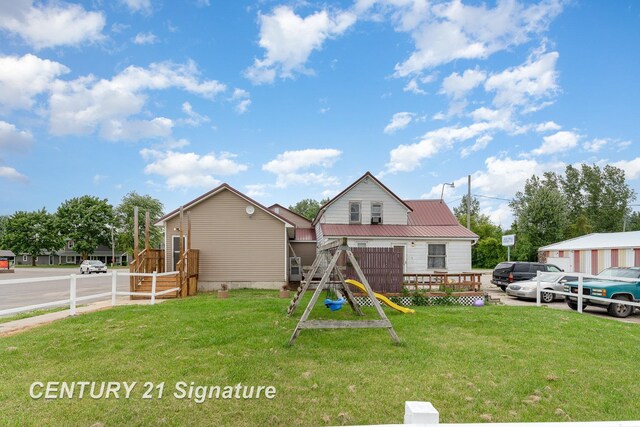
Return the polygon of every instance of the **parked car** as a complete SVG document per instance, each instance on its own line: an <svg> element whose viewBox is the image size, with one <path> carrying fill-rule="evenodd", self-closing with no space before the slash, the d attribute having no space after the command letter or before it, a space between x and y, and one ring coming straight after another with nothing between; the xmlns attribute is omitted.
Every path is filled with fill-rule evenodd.
<svg viewBox="0 0 640 427"><path fill-rule="evenodd" d="M491 283L492 283L499 287L504 291L508 285L514 282L533 279L532 278L536 277L538 271L545 272L562 272L563 270L552 264L546 264L535 262L502 262L496 266L493 272Z"/></svg>
<svg viewBox="0 0 640 427"><path fill-rule="evenodd" d="M583 295L588 295L617 300L636 302L640 302L640 272L640 267L611 267L600 272L597 276L583 283ZM598 306L607 308L609 315L616 317L623 318L627 317L633 313L635 307L619 303L614 303L589 299L583 299L583 308L589 305ZM578 287L578 282L565 283L564 291L569 293L576 294L576 297L571 296L566 298L566 302L571 309L577 310L578 305L577 301ZM629 282L617 281L614 279L606 280L611 277L615 278L638 279L636 282Z"/></svg>
<svg viewBox="0 0 640 427"><path fill-rule="evenodd" d="M102 261L96 260L84 260L80 266L80 273L83 274L88 273L86 274L97 273L107 273L107 267Z"/></svg>
<svg viewBox="0 0 640 427"><path fill-rule="evenodd" d="M506 289L507 295L523 299L536 299L537 287L537 276L533 279L509 284ZM541 288L550 290L563 291L565 283L578 280L578 276L567 275L563 275L555 273L541 273L540 278ZM545 303L550 303L556 300L565 300L564 296L548 292L541 292L541 301Z"/></svg>

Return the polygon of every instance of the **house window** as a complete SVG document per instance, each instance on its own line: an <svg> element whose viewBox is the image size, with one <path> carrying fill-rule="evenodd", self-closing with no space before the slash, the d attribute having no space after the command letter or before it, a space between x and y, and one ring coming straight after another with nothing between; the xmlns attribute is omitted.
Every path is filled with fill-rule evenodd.
<svg viewBox="0 0 640 427"><path fill-rule="evenodd" d="M361 222L361 202L349 202L349 210L350 214L349 221L350 224L360 224Z"/></svg>
<svg viewBox="0 0 640 427"><path fill-rule="evenodd" d="M428 244L428 269L442 269L446 268L446 244Z"/></svg>
<svg viewBox="0 0 640 427"><path fill-rule="evenodd" d="M65 263L70 264L74 264L75 262L75 256L65 256Z"/></svg>
<svg viewBox="0 0 640 427"><path fill-rule="evenodd" d="M383 206L381 202L372 202L371 205L371 223L374 224L382 224L382 216Z"/></svg>
<svg viewBox="0 0 640 427"><path fill-rule="evenodd" d="M71 240L70 239L67 243L67 249L68 249L72 250L74 245L74 242Z"/></svg>
<svg viewBox="0 0 640 427"><path fill-rule="evenodd" d="M23 262L27 262L28 260L28 255L23 255L23 259L22 260Z"/></svg>
<svg viewBox="0 0 640 427"><path fill-rule="evenodd" d="M357 242L357 247L360 248L365 248L366 246L366 242Z"/></svg>

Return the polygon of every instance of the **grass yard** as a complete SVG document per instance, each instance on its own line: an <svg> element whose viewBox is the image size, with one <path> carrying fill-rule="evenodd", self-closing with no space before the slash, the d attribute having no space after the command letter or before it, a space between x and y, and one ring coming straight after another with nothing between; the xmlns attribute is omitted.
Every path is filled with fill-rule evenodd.
<svg viewBox="0 0 640 427"><path fill-rule="evenodd" d="M640 400L638 350L640 343L639 326L569 312L533 307L419 307L415 316L386 311L403 343L393 346L386 330L303 330L293 348L285 346L306 304L301 305L293 319L284 316L288 301L276 298L277 291L232 291L230 299L217 299L215 295L203 295L153 306L126 306L67 319L11 337L0 338L0 425L253 425L320 425L402 423L405 400L431 401L440 412L441 422L626 420L640 419ZM138 381L130 399L31 400L28 389L33 381ZM207 400L203 403L172 397L175 382L193 382L197 385L274 385L278 393L273 400ZM163 399L142 399L142 382L165 383ZM351 318L348 306L335 314L318 305L314 313L325 318Z"/></svg>

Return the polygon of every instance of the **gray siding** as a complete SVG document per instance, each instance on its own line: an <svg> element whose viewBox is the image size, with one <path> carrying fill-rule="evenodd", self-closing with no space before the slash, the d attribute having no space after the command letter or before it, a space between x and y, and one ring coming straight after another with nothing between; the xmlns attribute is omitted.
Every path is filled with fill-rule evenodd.
<svg viewBox="0 0 640 427"><path fill-rule="evenodd" d="M284 223L256 206L253 216L246 215L245 209L250 203L228 190L224 189L189 209L191 217L191 248L200 250L200 261L199 282L286 282L286 271L287 241ZM180 234L173 230L179 226L179 215L166 222L165 231L166 265L168 270L172 270L172 236ZM186 237L187 217L185 210L184 221L184 231Z"/></svg>

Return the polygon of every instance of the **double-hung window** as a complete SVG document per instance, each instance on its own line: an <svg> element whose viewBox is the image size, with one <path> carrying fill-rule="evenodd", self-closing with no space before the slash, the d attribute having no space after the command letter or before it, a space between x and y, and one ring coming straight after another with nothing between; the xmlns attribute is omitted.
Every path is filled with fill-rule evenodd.
<svg viewBox="0 0 640 427"><path fill-rule="evenodd" d="M371 205L371 223L374 224L382 224L382 220L383 204L380 202L372 202Z"/></svg>
<svg viewBox="0 0 640 427"><path fill-rule="evenodd" d="M361 224L361 202L357 201L350 201L349 204L349 223L352 224Z"/></svg>
<svg viewBox="0 0 640 427"><path fill-rule="evenodd" d="M428 269L442 269L446 268L446 244L428 244Z"/></svg>

